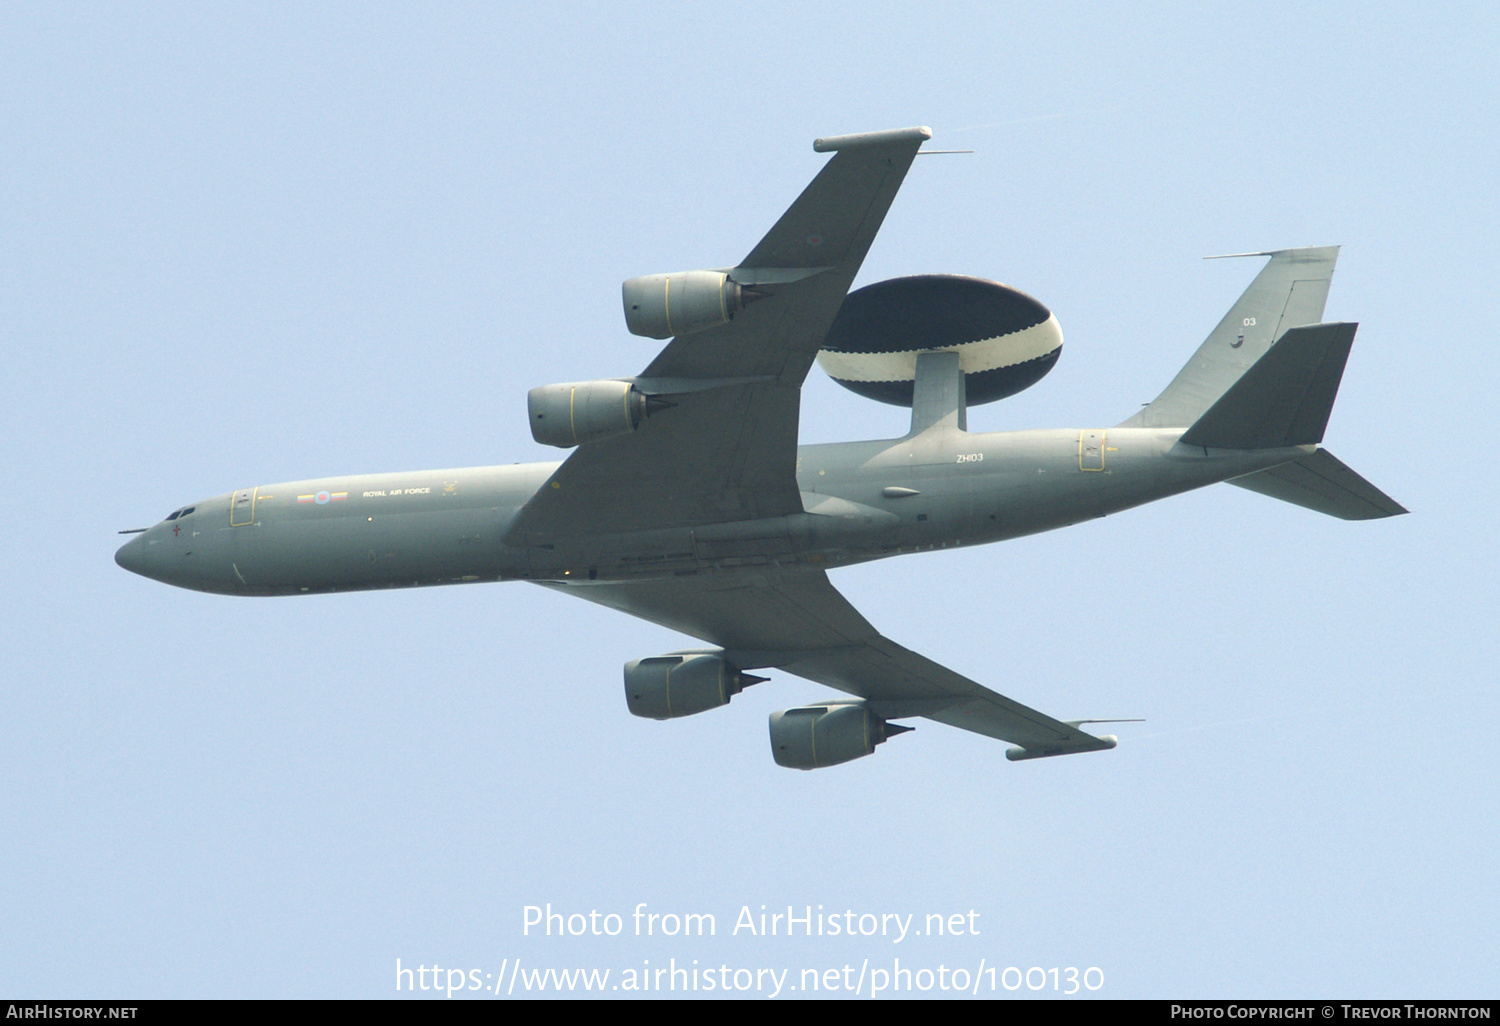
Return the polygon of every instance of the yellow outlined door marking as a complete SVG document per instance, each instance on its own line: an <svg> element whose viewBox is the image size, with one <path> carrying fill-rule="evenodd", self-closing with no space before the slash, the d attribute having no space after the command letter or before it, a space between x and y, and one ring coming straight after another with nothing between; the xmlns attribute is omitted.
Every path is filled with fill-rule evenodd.
<svg viewBox="0 0 1500 1026"><path fill-rule="evenodd" d="M231 504L231 527L247 526L253 523L255 518L255 509L258 493L258 488L242 489L235 492Z"/></svg>
<svg viewBox="0 0 1500 1026"><path fill-rule="evenodd" d="M1105 445L1106 431L1082 430L1079 437L1079 470L1096 472L1105 470Z"/></svg>

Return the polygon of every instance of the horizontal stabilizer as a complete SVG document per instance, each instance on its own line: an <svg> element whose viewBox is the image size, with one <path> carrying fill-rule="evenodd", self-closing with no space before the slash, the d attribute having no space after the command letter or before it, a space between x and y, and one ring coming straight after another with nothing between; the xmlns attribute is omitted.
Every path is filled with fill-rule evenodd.
<svg viewBox="0 0 1500 1026"><path fill-rule="evenodd" d="M1298 460L1232 480L1231 484L1322 513L1348 520L1376 519L1404 514L1407 510L1324 449Z"/></svg>
<svg viewBox="0 0 1500 1026"><path fill-rule="evenodd" d="M1323 323L1290 329L1180 436L1184 444L1214 448L1262 449L1321 443L1357 327L1355 323Z"/></svg>

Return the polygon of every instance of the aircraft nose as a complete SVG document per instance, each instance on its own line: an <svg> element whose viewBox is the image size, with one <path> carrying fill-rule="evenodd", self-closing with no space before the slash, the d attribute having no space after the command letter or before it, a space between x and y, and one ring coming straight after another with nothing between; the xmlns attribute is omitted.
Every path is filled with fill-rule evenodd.
<svg viewBox="0 0 1500 1026"><path fill-rule="evenodd" d="M149 577L155 577L150 568L151 561L148 552L148 545L144 535L137 535L118 549L115 555L116 564L130 572Z"/></svg>

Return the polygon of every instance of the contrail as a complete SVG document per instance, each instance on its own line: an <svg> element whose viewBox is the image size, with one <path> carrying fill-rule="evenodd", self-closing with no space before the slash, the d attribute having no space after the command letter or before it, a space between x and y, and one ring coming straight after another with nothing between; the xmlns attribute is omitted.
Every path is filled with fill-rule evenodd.
<svg viewBox="0 0 1500 1026"><path fill-rule="evenodd" d="M1116 106L1104 107L1048 114L990 122L943 130L944 134L992 128L1013 126L1036 123L1070 117L1079 117L1111 112L1120 108Z"/></svg>
<svg viewBox="0 0 1500 1026"><path fill-rule="evenodd" d="M1262 722L1298 718L1295 714L1276 714L1200 725L1156 732L1148 734L1132 736L1129 740L1133 743L1140 740L1155 738Z"/></svg>

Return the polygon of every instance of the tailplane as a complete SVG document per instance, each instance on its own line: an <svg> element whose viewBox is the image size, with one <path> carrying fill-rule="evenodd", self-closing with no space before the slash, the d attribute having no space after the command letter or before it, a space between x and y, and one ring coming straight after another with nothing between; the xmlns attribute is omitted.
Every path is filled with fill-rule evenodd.
<svg viewBox="0 0 1500 1026"><path fill-rule="evenodd" d="M1408 513L1406 509L1325 450L1319 450L1298 460L1231 480L1231 484L1322 513L1348 520L1378 519Z"/></svg>
<svg viewBox="0 0 1500 1026"><path fill-rule="evenodd" d="M1355 323L1330 323L1291 328L1283 333L1275 345L1237 379L1180 437L1184 444L1214 448L1263 449L1319 444L1322 440L1357 327Z"/></svg>

